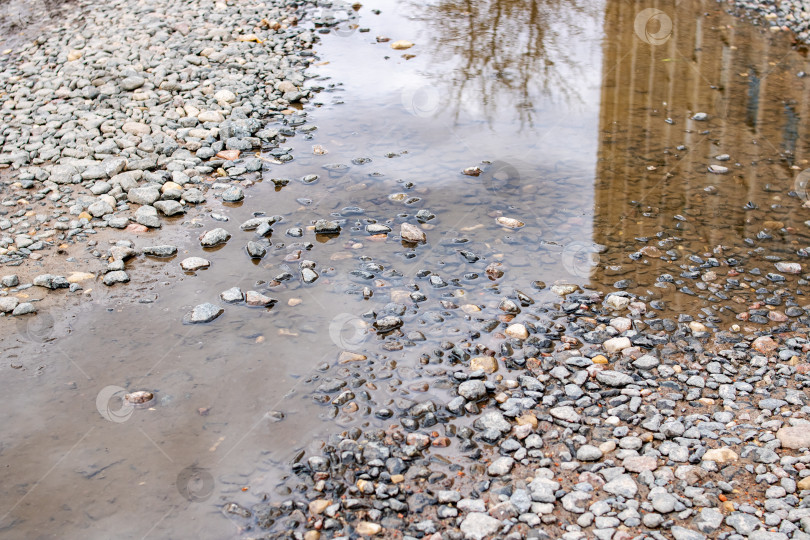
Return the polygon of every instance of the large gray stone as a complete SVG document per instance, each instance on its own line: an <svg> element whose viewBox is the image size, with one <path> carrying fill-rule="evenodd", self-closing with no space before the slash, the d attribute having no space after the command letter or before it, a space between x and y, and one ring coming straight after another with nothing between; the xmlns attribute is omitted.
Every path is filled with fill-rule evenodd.
<svg viewBox="0 0 810 540"><path fill-rule="evenodd" d="M500 521L484 513L472 512L461 523L460 528L466 539L471 540L482 540L487 537L496 533L500 530L501 526Z"/></svg>
<svg viewBox="0 0 810 540"><path fill-rule="evenodd" d="M695 525L701 532L709 534L718 529L723 524L724 516L720 511L715 508L703 508L693 521Z"/></svg>
<svg viewBox="0 0 810 540"><path fill-rule="evenodd" d="M117 283L124 283L129 282L130 279L126 272L122 270L116 270L108 273L104 275L103 279L103 283L108 286L111 286Z"/></svg>
<svg viewBox="0 0 810 540"><path fill-rule="evenodd" d="M470 401L475 401L487 395L486 385L481 380L469 380L461 383L458 388L459 395Z"/></svg>
<svg viewBox="0 0 810 540"><path fill-rule="evenodd" d="M505 455L504 457L500 457L491 463L487 470L489 475L494 476L502 476L508 474L511 470L514 465L514 459Z"/></svg>
<svg viewBox="0 0 810 540"><path fill-rule="evenodd" d="M134 216L136 222L147 227L154 228L161 228L161 223L156 209L152 206L145 205L138 208Z"/></svg>
<svg viewBox="0 0 810 540"><path fill-rule="evenodd" d="M777 431L776 436L781 443L783 448L793 449L797 450L803 448L810 448L810 424L802 426L802 425L782 427Z"/></svg>
<svg viewBox="0 0 810 540"><path fill-rule="evenodd" d="M671 532L675 540L706 540L706 536L696 531L679 526L674 526L671 528Z"/></svg>
<svg viewBox="0 0 810 540"><path fill-rule="evenodd" d="M205 303L195 306L193 309L188 315L188 322L196 324L197 323L206 323L212 321L221 315L225 311L220 307L210 303Z"/></svg>
<svg viewBox="0 0 810 540"><path fill-rule="evenodd" d="M229 232L222 228L218 228L205 232L200 238L200 242L203 247L213 247L227 242L231 237Z"/></svg>
<svg viewBox="0 0 810 540"><path fill-rule="evenodd" d="M725 521L727 525L735 529L740 534L747 537L760 524L760 520L755 516L741 512L734 512L726 517Z"/></svg>
<svg viewBox="0 0 810 540"><path fill-rule="evenodd" d="M570 406L562 406L550 409L549 412L553 417L561 420L573 423L579 422L581 418L580 414L576 412L574 408Z"/></svg>
<svg viewBox="0 0 810 540"><path fill-rule="evenodd" d="M127 194L127 197L130 202L143 205L151 205L160 198L160 193L157 187L146 186L138 188L130 189Z"/></svg>
<svg viewBox="0 0 810 540"><path fill-rule="evenodd" d="M612 370L596 371L596 379L600 382L609 386L616 387L622 387L634 383L633 378L627 374Z"/></svg>
<svg viewBox="0 0 810 540"><path fill-rule="evenodd" d="M71 284L62 276L58 276L51 274L42 274L35 277L33 281L34 285L50 289L52 290L60 288L68 288Z"/></svg>
<svg viewBox="0 0 810 540"><path fill-rule="evenodd" d="M184 207L179 202L172 200L162 200L154 202L154 207L158 209L162 213L167 216L172 216L176 215L183 214L185 211Z"/></svg>
<svg viewBox="0 0 810 540"><path fill-rule="evenodd" d="M631 498L635 496L638 491L638 487L636 483L629 474L621 474L603 486L604 491L627 498Z"/></svg>

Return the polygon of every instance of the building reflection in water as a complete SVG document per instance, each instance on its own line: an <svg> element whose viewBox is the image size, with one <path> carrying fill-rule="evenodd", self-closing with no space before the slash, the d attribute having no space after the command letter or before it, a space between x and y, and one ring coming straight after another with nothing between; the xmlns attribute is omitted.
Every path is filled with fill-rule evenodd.
<svg viewBox="0 0 810 540"><path fill-rule="evenodd" d="M521 144L520 195L541 194L535 202L544 239L564 248L548 252L548 260L566 255L575 262L568 278L602 289L625 279L628 290L650 297L664 297L674 309L696 299L655 285L662 272L678 277L693 256L739 256L760 267L756 248L769 241L768 252L790 254L810 244L802 201L791 194L797 173L808 167L808 102L808 79L796 75L807 67L804 56L792 48L788 34L773 34L725 12L715 1L683 1L672 4L622 1L586 2L487 0L481 3L459 0L442 0L413 8L414 17L424 21L430 38L433 64L426 75L449 98L447 108L459 119L485 119L491 126L511 122L512 128L542 142ZM524 184L527 177L537 181L537 191L529 192ZM594 243L606 247L597 257L586 247ZM709 173L709 166L728 167L726 174ZM569 254L564 247L579 242ZM593 165L583 163L593 155Z"/></svg>
<svg viewBox="0 0 810 540"><path fill-rule="evenodd" d="M790 254L810 243L804 222L808 215L800 199L790 196L796 174L808 166L808 123L798 121L808 117L808 83L797 75L805 66L804 58L790 47L788 36L763 33L762 29L722 12L722 5L714 2L683 2L659 7L671 21L672 32L661 44L651 45L640 38L634 24L647 2L613 2L606 4L598 158L595 182L594 240L607 247L592 277L595 287L608 286L621 279L631 279L630 291L662 290L651 287L662 272L672 273L676 279L691 254L703 257L721 245L728 248L714 253L748 255L767 241L769 251ZM672 307L695 300L683 294L669 294ZM729 167L728 174L712 174L707 168L712 165ZM636 263L628 257L646 246L646 251ZM650 20L653 36L661 23ZM745 209L750 200L759 208ZM729 161L715 159L728 153Z"/></svg>

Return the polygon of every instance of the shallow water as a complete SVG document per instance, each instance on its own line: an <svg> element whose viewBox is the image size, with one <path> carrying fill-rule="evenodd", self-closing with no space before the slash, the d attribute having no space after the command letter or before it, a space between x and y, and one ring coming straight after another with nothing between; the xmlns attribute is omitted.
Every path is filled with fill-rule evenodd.
<svg viewBox="0 0 810 540"><path fill-rule="evenodd" d="M304 110L314 131L288 138L295 160L271 168L240 204L212 208L231 219L223 224L205 216L180 224L176 240L182 251L171 261L143 258L128 265L134 283L102 292L68 312L54 310L13 326L4 341L4 370L0 388L9 412L2 422L0 536L39 538L231 537L240 535L247 522L222 516L221 505L232 500L244 505L285 495L289 460L327 434L352 426L387 425L377 412L390 408L396 420L413 402L447 402L454 345L498 349L505 342L485 321L512 320L497 305L520 290L534 300L516 318L558 336L566 330L553 327L558 297L533 282L568 282L589 290L609 290L617 280L630 280L626 290L664 302L658 317L689 313L723 329L734 322L733 300L718 301L688 282L696 296L654 285L663 272L678 277L693 254L705 259L718 246L771 273L774 255L802 263L795 250L808 246L804 185L794 179L807 165L807 79L796 76L808 66L783 35L769 35L728 15L715 2L684 2L663 10L673 25L670 36L660 15L637 31L633 26L646 4L618 2L458 2L402 3L374 0L358 10L360 33L349 21L323 37L310 85L326 87ZM184 313L233 286L265 292L279 301L272 309L225 305L225 314L208 325L182 325ZM285 216L273 229L266 258L254 265L243 250L255 234L238 229L256 211ZM371 310L383 315L389 301L406 304L402 335L376 336L361 315ZM436 216L424 224L427 245L405 245L394 235L423 208ZM333 378L346 379L356 396L340 406L318 404L321 384ZM307 227L322 218L341 220L343 229L337 237L285 237L288 227ZM317 282L302 284L297 261L284 261L298 241L312 243L299 259L316 261ZM202 231L221 226L234 236L224 248L204 251L195 239ZM153 391L156 399L148 408L120 409L120 389ZM211 268L190 276L179 270L179 261L193 254L211 259ZM364 229L371 219L395 229L386 239L370 238ZM376 36L416 43L406 51L393 50ZM368 356L366 361L339 363L344 349ZM502 262L503 278L489 280L484 268ZM497 224L501 215L525 224L515 231ZM271 280L287 270L296 277L276 285ZM729 167L727 175L706 172L711 164ZM470 264L458 252L468 249L481 259ZM630 256L646 245L657 247L634 261ZM481 176L464 176L460 170L477 165ZM743 312L753 291L728 293L741 296ZM290 178L288 186L275 189L272 178ZM446 286L431 286L429 274L441 276ZM427 299L412 302L413 284ZM795 292L797 276L789 276L786 286ZM309 174L320 175L316 183L301 182ZM314 155L315 144L329 153Z"/></svg>

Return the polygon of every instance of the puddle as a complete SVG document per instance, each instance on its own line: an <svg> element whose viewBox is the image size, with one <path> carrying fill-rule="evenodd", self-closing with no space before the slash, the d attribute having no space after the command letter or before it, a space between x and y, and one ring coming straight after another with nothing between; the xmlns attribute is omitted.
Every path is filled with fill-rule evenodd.
<svg viewBox="0 0 810 540"><path fill-rule="evenodd" d="M63 18L75 18L80 14L80 10L75 0L3 0L0 4L0 55L0 64L11 51L28 42L36 39L39 33L48 30L48 25Z"/></svg>
<svg viewBox="0 0 810 540"><path fill-rule="evenodd" d="M638 27L639 5L616 2L554 2L410 3L376 0L358 10L358 29L349 21L323 36L309 85L325 87L303 111L314 131L301 130L287 141L296 159L271 168L240 204L214 208L228 223L206 218L184 228L178 256L168 262L149 258L131 264L133 283L104 292L66 313L56 310L16 324L3 342L5 372L0 387L9 414L3 421L1 535L34 537L233 537L243 533L244 520L223 518L222 505L236 499L243 505L285 497L296 486L287 466L297 453L330 433L353 427L385 426L417 402L447 403L453 366L460 351L509 352L498 324L512 320L533 324L544 338L531 343L541 352L572 330L555 325L560 299L548 288L558 281L578 285L583 291L623 289L658 303L652 320L685 313L724 330L756 299L757 283L728 290L725 267L715 267L716 281L681 277L682 272L707 272L712 258L738 257L746 267L773 273L774 256L803 263L796 251L808 247L804 184L794 180L807 165L807 104L806 59L789 48L789 41L728 16L715 3L681 2ZM244 250L248 241L261 239L238 226L257 212L284 216L264 242L268 255L253 263ZM269 309L223 304L218 293L235 286L273 296L278 302ZM204 301L223 306L224 314L208 325L182 325L183 315ZM426 245L403 244L397 236L402 222L416 224L421 209ZM404 327L385 336L372 331L370 313L400 315ZM196 236L219 226L234 236L223 248L202 250ZM180 271L179 261L191 255L209 258L212 267L190 275ZM120 401L125 392L152 391L155 401L135 408ZM339 221L340 235L316 235L309 229L319 218ZM300 280L299 262L314 261L318 280L308 285ZM384 224L394 231L380 239L365 232L367 224ZM800 278L788 275L785 289L800 300ZM430 424L425 416L416 421L440 432L452 424ZM392 50L396 39L415 43L409 50ZM729 168L723 175L707 172L710 164ZM294 227L305 229L302 239L285 234ZM507 296L522 313L502 309ZM479 166L479 176L462 175L461 170ZM277 189L272 178L290 181ZM274 283L286 271L294 277Z"/></svg>

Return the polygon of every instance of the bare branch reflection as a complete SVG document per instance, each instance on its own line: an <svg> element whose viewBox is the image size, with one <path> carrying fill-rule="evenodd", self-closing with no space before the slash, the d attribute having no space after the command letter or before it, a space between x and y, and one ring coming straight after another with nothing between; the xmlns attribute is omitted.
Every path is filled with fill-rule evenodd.
<svg viewBox="0 0 810 540"><path fill-rule="evenodd" d="M602 11L600 2L549 0L440 0L428 5L412 2L413 19L421 21L429 31L435 69L424 75L440 84L447 93L449 111L456 121L464 108L482 117L490 124L499 110L514 108L521 127L532 126L541 103L581 106L584 100L581 84L586 77L589 66L593 63L593 71L598 71L599 45L585 41L585 36L596 35L601 27Z"/></svg>

